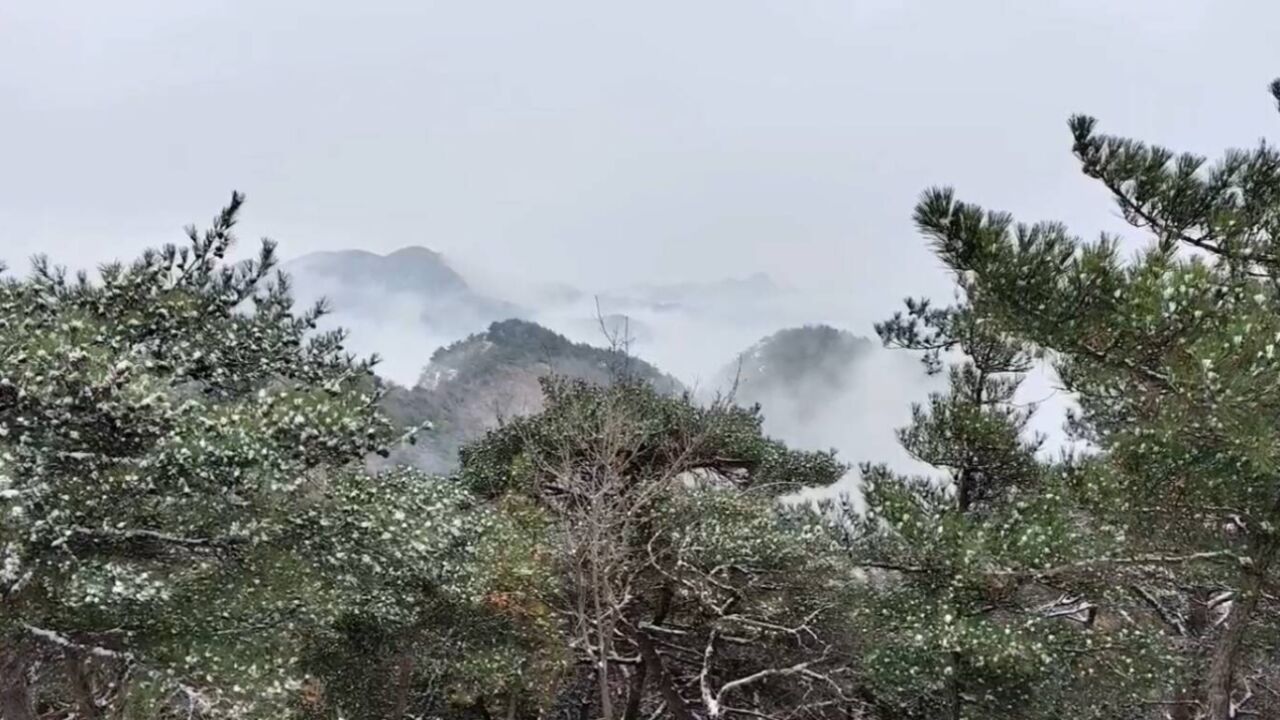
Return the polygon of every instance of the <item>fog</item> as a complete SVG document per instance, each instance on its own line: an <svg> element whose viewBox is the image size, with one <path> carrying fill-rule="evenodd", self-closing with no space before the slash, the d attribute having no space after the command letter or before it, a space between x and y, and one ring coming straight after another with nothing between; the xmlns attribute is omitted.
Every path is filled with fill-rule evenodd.
<svg viewBox="0 0 1280 720"><path fill-rule="evenodd" d="M915 356L878 349L841 370L841 377L822 388L791 386L762 399L766 431L794 446L814 450L836 449L846 462L883 461L904 469L924 469L910 461L896 441L894 429L909 420L911 402L923 400L939 383L925 376ZM631 351L677 377L705 401L733 392L733 383L724 371L733 369L739 355L760 340L781 329L819 323L868 335L870 323L853 312L839 312L840 305L821 295L810 296L798 291L784 292L775 297L763 296L756 302L734 301L691 309L636 313L633 318L645 328L645 335L630 344ZM579 324L577 329L562 315L544 313L536 317L539 322L584 341L602 344L602 332ZM797 406L801 398L822 398L805 409Z"/></svg>
<svg viewBox="0 0 1280 720"><path fill-rule="evenodd" d="M914 0L665 0L627 5L569 1L284 2L123 0L107 4L49 0L0 4L0 260L17 267L38 251L74 267L87 267L174 239L183 225L209 217L234 188L248 192L241 254L262 234L279 240L285 257L352 247L384 253L412 244L438 249L481 292L520 304L532 318L577 339L593 340L594 296L601 295L605 312L632 315L640 328L634 351L697 387L736 353L781 326L825 322L865 336L909 294L949 300L950 284L909 220L915 199L926 186L953 183L964 197L1030 220L1061 219L1086 236L1117 230L1134 245L1141 237L1122 225L1103 191L1080 176L1063 122L1074 111L1098 115L1104 129L1203 153L1249 144L1275 120L1264 87L1280 66L1273 34L1280 25L1280 3L1257 0L1048 0L1041 2ZM892 458L891 428L926 390L879 356L819 427L774 429L810 446L836 445L852 460ZM359 328L353 346L383 353L388 375L410 383L433 348L465 331L423 332L413 298L387 293L378 317ZM635 288L751 277L763 271L784 289L779 294L669 313L611 306ZM1063 399L1048 376L1036 375L1025 399L1050 399L1038 427L1056 433ZM558 282L580 290L578 300L548 300Z"/></svg>
<svg viewBox="0 0 1280 720"><path fill-rule="evenodd" d="M899 309L896 305L878 303L869 307L850 302L845 293L765 281L768 292L715 292L715 288L751 286L751 278L708 278L686 290L688 305L659 311L633 298L656 300L670 296L652 287L619 288L602 285L575 291L576 299L558 302L552 300L570 290L495 272L472 263L453 264L483 293L496 294L529 310L528 317L577 341L606 346L610 338L601 328L596 313L625 316L630 325L628 350L674 376L705 400L733 390L723 375L740 354L765 337L785 328L823 324L872 340L875 349L847 367L839 380L824 388L793 387L763 398L767 431L792 445L815 450L836 449L846 463L883 462L901 471L928 474L937 471L909 457L897 441L895 430L909 422L911 406L946 388L945 377L928 377L916 354L880 348L872 326ZM1083 447L1068 438L1063 428L1067 408L1075 406L1049 366L1042 364L1028 373L1015 402L1036 408L1027 433L1046 437L1041 454L1049 458L1066 449ZM390 366L408 366L407 383L417 376L416 365L392 360L383 372L395 378ZM799 407L798 398L824 398L819 407ZM939 294L938 301L955 300L950 294Z"/></svg>
<svg viewBox="0 0 1280 720"><path fill-rule="evenodd" d="M1048 0L1041 2L914 0L664 0L623 6L578 0L293 2L123 0L107 4L50 0L0 4L0 83L4 170L0 175L0 256L13 263L41 250L77 263L130 254L210 215L233 187L249 193L245 233L272 235L290 255L356 246L384 253L409 244L430 246L456 259L588 288L606 276L623 284L748 275L763 269L784 283L820 288L845 305L889 310L903 294L946 293L945 280L909 222L913 199L929 184L955 184L964 196L1030 219L1063 219L1086 235L1120 228L1102 192L1081 178L1070 154L1065 117L1081 110L1100 116L1103 128L1205 152L1251 143L1274 119L1264 90L1280 59L1270 32L1280 24L1280 4L1258 0Z"/></svg>
<svg viewBox="0 0 1280 720"><path fill-rule="evenodd" d="M511 277L469 266L461 272L471 289L465 300L450 293L435 301L415 294L344 285L340 279L300 274L297 289L303 297L327 296L347 299L327 323L350 329L349 349L359 354L380 354L379 374L403 386L415 385L434 350L508 316L494 313L493 307L511 307L514 315L537 322L573 340L599 346L620 343L633 355L672 375L704 403L734 393L736 364L741 354L778 330L823 323L869 339L852 362L819 359L828 366L735 398L740 404L761 403L766 432L798 448L835 451L846 464L885 463L902 472L936 475L939 471L911 458L897 441L896 430L910 420L911 405L946 387L944 376L928 377L916 354L881 348L875 339L870 312L810 289L779 286L764 275L674 285L576 288ZM1063 444L1062 422L1065 397L1055 390L1051 376L1040 369L1030 375L1019 402L1047 401L1031 427L1050 436L1045 453L1054 454ZM835 490L856 491L856 469ZM602 316L614 321L601 328Z"/></svg>

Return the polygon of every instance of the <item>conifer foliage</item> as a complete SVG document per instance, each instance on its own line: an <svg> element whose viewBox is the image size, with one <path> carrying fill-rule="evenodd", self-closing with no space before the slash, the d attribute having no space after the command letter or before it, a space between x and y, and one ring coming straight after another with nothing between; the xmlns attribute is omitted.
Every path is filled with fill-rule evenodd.
<svg viewBox="0 0 1280 720"><path fill-rule="evenodd" d="M1035 407L1020 402L1015 393L1034 362L1030 347L985 321L965 299L955 307L936 308L925 300L907 300L905 311L876 327L886 345L918 351L930 373L948 372L949 388L914 409L912 423L898 432L901 442L913 457L939 470L940 476L903 476L884 466L865 465L862 475L865 508L858 514L846 507L847 542L853 561L877 577L853 608L859 632L868 633L863 667L879 702L901 718L1052 717L1070 707L1072 717L1110 717L1117 711L1104 690L1155 678L1152 665L1132 666L1146 644L1135 627L1105 631L1097 621L1104 591L1062 580L1054 569L1087 558L1097 541L1085 533L1059 469L1037 457L1041 439L1027 437L1026 426ZM1119 663L1128 673L1082 690L1079 682Z"/></svg>
<svg viewBox="0 0 1280 720"><path fill-rule="evenodd" d="M233 265L225 261L243 196L237 194L203 234L190 229L187 244L149 252L131 264L106 264L96 276L72 275L39 258L29 276L0 284L0 687L0 715L19 720L64 704L89 719L127 710L142 716L158 708L246 716L293 698L301 680L293 649L309 627L330 617L347 598L344 586L359 566L410 552L418 529L388 523L400 542L358 554L345 545L369 536L405 497L375 488L365 478L333 471L379 448L389 439L369 383L370 364L344 355L341 333L311 334L323 306L294 314L285 277L271 278L275 245L265 241L257 259Z"/></svg>
<svg viewBox="0 0 1280 720"><path fill-rule="evenodd" d="M847 717L862 705L853 694L843 621L851 578L823 524L811 512L783 512L777 497L806 485L828 485L844 471L829 453L794 452L761 434L759 413L718 402L705 408L637 382L624 380L608 387L554 380L547 383L548 409L539 416L516 420L465 451L460 478L478 492L531 506L544 521L553 581L539 594L520 598L525 607L546 609L561 646L570 649L551 698L520 699L512 706L531 719L553 711L558 717L624 720L662 716L688 720L747 716L825 718Z"/></svg>
<svg viewBox="0 0 1280 720"><path fill-rule="evenodd" d="M917 208L916 219L985 321L1048 353L1082 406L1074 427L1102 452L1078 468L1081 487L1093 503L1091 518L1115 536L1109 575L1114 586L1131 588L1168 637L1164 664L1179 669L1179 678L1144 700L1179 717L1218 720L1276 714L1275 602L1271 593L1280 551L1280 480L1277 476L1280 360L1275 353L1280 333L1280 154L1270 145L1228 152L1217 162L1098 132L1095 119L1079 116L1070 120L1074 151L1085 173L1111 192L1124 218L1148 238L1138 255L1125 259L1117 238L1082 241L1058 223L1017 224L1008 216L959 201L950 189L929 190ZM1271 89L1280 101L1280 81Z"/></svg>
<svg viewBox="0 0 1280 720"><path fill-rule="evenodd" d="M1074 151L1086 175L1102 184L1147 242L1129 258L1115 237L1086 243L1055 222L1025 226L934 189L922 196L914 218L956 283L954 306L915 300L876 329L885 345L918 354L949 385L916 408L899 441L929 471L913 476L880 464L861 465L857 501L801 503L797 490L833 495L847 468L832 452L795 451L763 434L761 409L697 401L623 372L604 385L548 378L540 412L504 421L461 451L457 473L441 478L371 460L416 434L392 432L374 363L345 353L343 333L317 331L325 305L296 311L268 240L254 260L229 262L242 195L183 243L74 275L39 257L28 275L0 280L0 720L227 718L529 720L761 720L1040 719L1217 720L1280 716L1280 355L1280 153L1269 145L1227 153L1217 162L1099 133L1091 117L1070 120ZM1035 408L1019 394L1026 373L1049 362L1080 405L1068 424L1088 450L1053 457L1027 429Z"/></svg>

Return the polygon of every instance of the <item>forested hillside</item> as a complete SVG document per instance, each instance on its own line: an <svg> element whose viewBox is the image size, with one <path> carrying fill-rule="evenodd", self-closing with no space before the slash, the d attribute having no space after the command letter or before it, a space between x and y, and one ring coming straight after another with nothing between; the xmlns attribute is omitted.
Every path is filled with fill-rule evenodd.
<svg viewBox="0 0 1280 720"><path fill-rule="evenodd" d="M874 347L870 341L829 326L806 326L781 330L753 345L721 371L717 386L731 388L735 400L744 405L759 404L779 419L795 424L804 424L820 414L826 404L841 397L852 383L854 365Z"/></svg>
<svg viewBox="0 0 1280 720"><path fill-rule="evenodd" d="M391 387L325 323L325 306L296 307L270 241L252 261L229 262L243 197L237 193L206 229L131 261L73 275L46 258L0 282L0 720L231 718L529 720L987 720L1232 720L1280 717L1280 480L1280 153L1268 143L1213 161L1099 133L1093 118L1073 117L1069 144L1085 176L1110 194L1143 250L1123 253L1116 238L1083 241L1058 223L1022 224L935 188L921 196L913 220L955 284L952 305L917 298L875 327L881 343L924 365L946 387L915 408L898 441L929 473L906 474L886 462L791 448L766 434L760 409L693 397L662 372L621 350L582 346L528 321L505 320L434 354L415 388ZM815 404L867 343L828 326L783 331L750 351L736 373L743 396L812 377L816 390L798 401ZM1048 360L1080 403L1070 430L1090 443L1088 453L1048 457L1026 427L1036 408L1016 397L1027 372ZM800 488L828 487L847 472L856 463L861 501L782 502ZM430 472L402 464L422 449L453 457Z"/></svg>
<svg viewBox="0 0 1280 720"><path fill-rule="evenodd" d="M416 385L410 388L389 386L382 405L388 417L405 429L430 423L431 431L423 433L416 445L393 450L390 464L406 464L432 472L448 472L456 469L458 452L464 444L477 440L504 421L537 412L544 408L541 380L554 375L604 385L625 377L650 384L663 394L679 393L681 384L644 361L614 349L605 349L574 342L534 323L513 319L491 324L488 329L435 351Z"/></svg>

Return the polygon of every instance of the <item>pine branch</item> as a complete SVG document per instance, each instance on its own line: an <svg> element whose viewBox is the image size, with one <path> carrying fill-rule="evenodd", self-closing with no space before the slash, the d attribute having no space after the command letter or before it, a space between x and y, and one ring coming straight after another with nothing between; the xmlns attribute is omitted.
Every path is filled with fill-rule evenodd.
<svg viewBox="0 0 1280 720"><path fill-rule="evenodd" d="M990 573L996 576L1010 576L1044 580L1077 571L1090 571L1110 566L1143 565L1166 565L1229 559L1241 559L1235 553L1224 550L1200 552L1183 555L1163 555L1157 554L1118 558L1099 558L1082 560L1039 570L1019 570L997 571Z"/></svg>
<svg viewBox="0 0 1280 720"><path fill-rule="evenodd" d="M80 526L74 526L71 530L79 536L111 542L125 543L130 542L152 542L194 549L224 549L245 544L250 540L247 536L228 536L205 538L179 536L146 529L119 529L101 528L97 529Z"/></svg>
<svg viewBox="0 0 1280 720"><path fill-rule="evenodd" d="M58 632L24 623L20 626L34 637L40 640L59 647L65 650L69 650L100 658L132 662L136 659L129 653L77 642Z"/></svg>

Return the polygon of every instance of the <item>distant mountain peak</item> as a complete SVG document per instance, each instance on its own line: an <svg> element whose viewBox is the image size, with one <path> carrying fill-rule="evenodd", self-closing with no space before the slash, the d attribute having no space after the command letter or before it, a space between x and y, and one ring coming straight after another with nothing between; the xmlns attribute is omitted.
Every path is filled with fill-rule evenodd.
<svg viewBox="0 0 1280 720"><path fill-rule="evenodd" d="M735 378L738 386L748 398L755 393L781 388L793 392L796 387L816 383L815 389L840 386L847 377L847 370L876 346L871 341L825 324L811 324L780 330L762 339L745 350L736 361L722 371L722 376Z"/></svg>
<svg viewBox="0 0 1280 720"><path fill-rule="evenodd" d="M404 261L431 261L444 262L444 254L429 248L421 246L407 246L389 253L384 256L389 259L393 258Z"/></svg>
<svg viewBox="0 0 1280 720"><path fill-rule="evenodd" d="M479 367L478 356L493 350L498 357L491 361L526 368L547 366L544 370L582 375L580 366L603 367L625 361L637 375L666 391L672 391L679 387L679 382L639 358L626 358L617 351L572 341L563 335L533 321L513 318L491 323L487 329L435 350L419 382L419 386L430 384L441 367L458 367L469 373ZM591 379L601 383L608 379L605 374Z"/></svg>
<svg viewBox="0 0 1280 720"><path fill-rule="evenodd" d="M285 264L284 270L297 275L304 284L312 275L339 279L354 286L351 290L421 294L428 296L465 293L471 291L465 279L453 269L439 252L421 246L410 246L382 255L363 249L355 249L313 253L301 256Z"/></svg>
<svg viewBox="0 0 1280 720"><path fill-rule="evenodd" d="M609 349L575 342L533 321L510 319L491 323L487 329L436 350L415 386L392 388L383 407L392 419L406 427L430 420L437 429L425 435L417 446L397 449L390 462L415 465L432 472L447 472L455 468L458 449L508 418L536 412L544 406L540 378L556 375L604 385L614 381L619 373L649 383L663 393L676 393L682 389L679 382L639 358L627 357Z"/></svg>
<svg viewBox="0 0 1280 720"><path fill-rule="evenodd" d="M434 346L468 335L494 321L527 314L522 308L474 289L461 274L454 270L440 252L421 246L410 246L382 255L362 249L315 253L302 256L285 264L283 270L293 276L296 300L304 305L324 296L334 310L326 327L348 327L351 333L346 347L362 356L376 352L390 361L381 367L400 382L410 382L421 368L423 342ZM388 343L387 333L404 336Z"/></svg>

